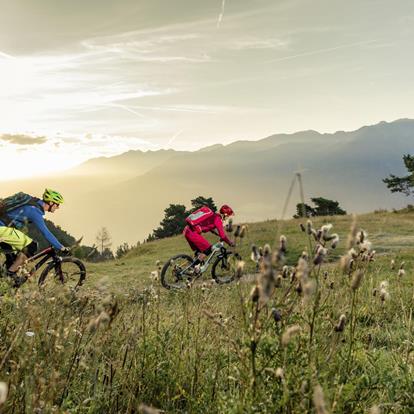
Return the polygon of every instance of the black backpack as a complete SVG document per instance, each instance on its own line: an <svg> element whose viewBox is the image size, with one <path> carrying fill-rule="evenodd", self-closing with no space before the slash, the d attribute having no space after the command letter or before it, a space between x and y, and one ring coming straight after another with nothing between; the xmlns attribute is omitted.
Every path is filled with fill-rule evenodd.
<svg viewBox="0 0 414 414"><path fill-rule="evenodd" d="M18 192L18 193L0 200L0 221L4 223L7 226L13 226L13 219L9 217L7 213L18 208L22 207L26 205L32 205L40 209L42 208L37 202L39 199L28 194L23 192Z"/></svg>

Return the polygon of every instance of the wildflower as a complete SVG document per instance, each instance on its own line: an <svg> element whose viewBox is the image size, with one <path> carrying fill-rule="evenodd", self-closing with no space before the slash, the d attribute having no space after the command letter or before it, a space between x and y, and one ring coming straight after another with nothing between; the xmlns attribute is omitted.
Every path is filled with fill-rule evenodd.
<svg viewBox="0 0 414 414"><path fill-rule="evenodd" d="M298 325L295 325L291 326L283 333L281 341L283 346L284 346L288 345L293 337L297 335L300 331L300 326Z"/></svg>
<svg viewBox="0 0 414 414"><path fill-rule="evenodd" d="M389 285L388 283L389 282L385 280L381 282L380 285L380 289L387 289Z"/></svg>
<svg viewBox="0 0 414 414"><path fill-rule="evenodd" d="M382 288L380 291L380 298L383 303L384 303L384 302L389 300L390 296L388 292L385 288Z"/></svg>
<svg viewBox="0 0 414 414"><path fill-rule="evenodd" d="M164 412L158 409L141 403L138 408L138 412L141 414L159 414Z"/></svg>
<svg viewBox="0 0 414 414"><path fill-rule="evenodd" d="M400 268L398 272L398 276L401 277L405 275L405 270L401 268Z"/></svg>
<svg viewBox="0 0 414 414"><path fill-rule="evenodd" d="M314 389L313 397L313 401L315 408L316 413L319 414L326 414L327 412L326 406L324 398L323 391L320 385L317 385Z"/></svg>
<svg viewBox="0 0 414 414"><path fill-rule="evenodd" d="M239 225L237 225L236 228L234 235L234 238L236 238L240 236L241 230L241 226Z"/></svg>
<svg viewBox="0 0 414 414"><path fill-rule="evenodd" d="M282 368L278 367L276 370L275 374L276 378L280 379L282 382L284 378L284 370Z"/></svg>
<svg viewBox="0 0 414 414"><path fill-rule="evenodd" d="M257 245L252 245L251 251L252 249L251 256L251 260L256 263L259 261L260 257L259 251L258 250L256 246Z"/></svg>
<svg viewBox="0 0 414 414"><path fill-rule="evenodd" d="M271 255L271 249L269 244L267 244L264 246L263 255L265 257L267 257Z"/></svg>
<svg viewBox="0 0 414 414"><path fill-rule="evenodd" d="M378 405L373 405L375 406L372 406L369 412L369 414L381 414L381 411Z"/></svg>
<svg viewBox="0 0 414 414"><path fill-rule="evenodd" d="M0 405L4 404L7 399L8 393L8 387L7 383L4 382L0 382Z"/></svg>
<svg viewBox="0 0 414 414"><path fill-rule="evenodd" d="M338 323L335 327L335 332L343 332L345 327L346 321L346 316L343 314L341 314Z"/></svg>
<svg viewBox="0 0 414 414"><path fill-rule="evenodd" d="M316 254L313 260L314 265L319 265L323 263L324 259L327 255L328 252L327 249L320 245L319 245L316 251Z"/></svg>
<svg viewBox="0 0 414 414"><path fill-rule="evenodd" d="M242 277L245 265L245 262L241 260L240 259L237 263L236 268L236 278L238 278L238 279Z"/></svg>
<svg viewBox="0 0 414 414"><path fill-rule="evenodd" d="M323 225L320 230L321 232L321 237L322 237L324 241L329 241L333 238L332 237L330 234L329 236L329 232L332 228L332 224L325 224L327 225Z"/></svg>
<svg viewBox="0 0 414 414"><path fill-rule="evenodd" d="M363 230L361 230L357 233L356 238L356 242L359 246L360 245L364 243L367 236L366 232Z"/></svg>
<svg viewBox="0 0 414 414"><path fill-rule="evenodd" d="M233 231L233 220L230 218L226 226L226 232L228 233L232 233Z"/></svg>
<svg viewBox="0 0 414 414"><path fill-rule="evenodd" d="M255 285L252 289L250 293L250 298L252 302L257 302L260 296L260 291L258 285Z"/></svg>
<svg viewBox="0 0 414 414"><path fill-rule="evenodd" d="M281 274L277 275L277 276L275 280L275 287L277 288L281 286L282 284L282 282L283 278Z"/></svg>
<svg viewBox="0 0 414 414"><path fill-rule="evenodd" d="M360 286L364 275L364 272L361 270L359 270L354 273L351 283L351 286L352 290L356 291Z"/></svg>
<svg viewBox="0 0 414 414"><path fill-rule="evenodd" d="M284 254L287 252L287 240L285 236L283 234L281 237L280 235L280 240L279 251Z"/></svg>
<svg viewBox="0 0 414 414"><path fill-rule="evenodd" d="M314 230L313 227L312 222L311 220L307 220L306 229L308 235L311 235L312 234L312 230Z"/></svg>
<svg viewBox="0 0 414 414"><path fill-rule="evenodd" d="M246 234L247 228L244 224L241 228L239 236L240 238L244 238L245 234Z"/></svg>

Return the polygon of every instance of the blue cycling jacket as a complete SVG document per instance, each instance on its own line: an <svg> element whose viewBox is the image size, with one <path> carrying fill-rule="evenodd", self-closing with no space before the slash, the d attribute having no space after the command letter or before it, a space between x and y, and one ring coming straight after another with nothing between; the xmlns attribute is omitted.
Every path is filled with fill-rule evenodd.
<svg viewBox="0 0 414 414"><path fill-rule="evenodd" d="M27 205L8 211L7 214L13 221L13 226L19 229L25 226L27 222L33 223L39 230L46 239L55 249L59 250L64 247L56 238L50 231L47 227L44 220L45 211L43 209L44 202L42 200L36 201L42 209L40 209L35 206L31 205ZM0 220L0 225L2 226L6 225Z"/></svg>

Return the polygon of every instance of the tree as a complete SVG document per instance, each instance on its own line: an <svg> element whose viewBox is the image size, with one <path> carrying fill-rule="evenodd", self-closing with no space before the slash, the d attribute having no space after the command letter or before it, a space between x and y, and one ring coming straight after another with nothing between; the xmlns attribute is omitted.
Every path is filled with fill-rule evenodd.
<svg viewBox="0 0 414 414"><path fill-rule="evenodd" d="M311 198L311 201L316 205L315 212L315 216L323 216L330 215L328 216L337 215L346 215L346 211L340 208L339 206L339 202L323 198L324 197L319 197L317 198Z"/></svg>
<svg viewBox="0 0 414 414"><path fill-rule="evenodd" d="M116 252L116 256L118 259L126 255L133 247L134 246L129 246L126 242L121 245L117 247Z"/></svg>
<svg viewBox="0 0 414 414"><path fill-rule="evenodd" d="M103 256L106 249L109 249L112 244L111 239L111 237L106 227L102 227L98 232L96 236L96 240L99 251L102 256Z"/></svg>
<svg viewBox="0 0 414 414"><path fill-rule="evenodd" d="M192 200L191 201L192 208L190 212L194 212L195 211L203 206L205 206L209 207L212 211L216 212L217 211L217 207L215 203L211 197L206 198L202 196L199 196Z"/></svg>
<svg viewBox="0 0 414 414"><path fill-rule="evenodd" d="M346 211L339 207L339 202L331 200L320 197L315 198L311 198L311 200L316 207L312 207L307 204L303 203L298 203L296 206L297 213L293 216L294 218L305 217L320 216L345 215Z"/></svg>
<svg viewBox="0 0 414 414"><path fill-rule="evenodd" d="M298 203L296 206L296 214L292 217L296 218L305 217L310 217L315 215L315 209L305 203Z"/></svg>
<svg viewBox="0 0 414 414"><path fill-rule="evenodd" d="M408 154L403 156L403 162L409 173L407 176L401 177L396 176L391 174L389 177L382 180L387 186L391 192L401 192L407 196L414 195L414 156Z"/></svg>
<svg viewBox="0 0 414 414"><path fill-rule="evenodd" d="M180 234L183 230L186 224L185 219L189 213L184 205L178 204L170 204L164 211L165 216L161 222L159 227L153 231L153 236L157 239L174 236Z"/></svg>

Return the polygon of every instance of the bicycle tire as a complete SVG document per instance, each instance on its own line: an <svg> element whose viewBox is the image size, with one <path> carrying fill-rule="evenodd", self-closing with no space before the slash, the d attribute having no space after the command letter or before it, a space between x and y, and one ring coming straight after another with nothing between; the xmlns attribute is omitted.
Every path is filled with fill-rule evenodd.
<svg viewBox="0 0 414 414"><path fill-rule="evenodd" d="M219 284L224 284L232 282L236 276L237 266L237 262L242 260L240 255L237 253L227 252L225 255L218 257L215 261L212 266L211 274L213 279ZM217 267L221 264L221 269Z"/></svg>
<svg viewBox="0 0 414 414"><path fill-rule="evenodd" d="M177 271L177 269L173 269L172 267L179 259L183 259L184 263L178 265L179 269L183 270L182 269L192 264L195 259L186 254L179 254L174 256L167 261L162 268L160 278L162 286L167 289L181 289L187 287L187 281L192 278L192 273L187 274L185 278L180 276L180 281L174 273L171 275L173 280L175 277L175 283L170 282L168 278L168 270Z"/></svg>
<svg viewBox="0 0 414 414"><path fill-rule="evenodd" d="M72 288L75 289L82 285L86 277L86 269L84 264L79 259L71 257L63 257L60 262L57 263L53 261L48 264L43 270L39 278L38 282L38 286L41 287L45 285L46 280L47 276L51 274L54 270L59 272L54 274L52 279L62 285L66 284L69 285L69 279L73 279L76 283ZM62 275L67 278L63 280L60 279L60 270L63 274L65 273L62 268L65 263L70 263L75 265L75 269L77 266L77 272L72 273L69 275Z"/></svg>

